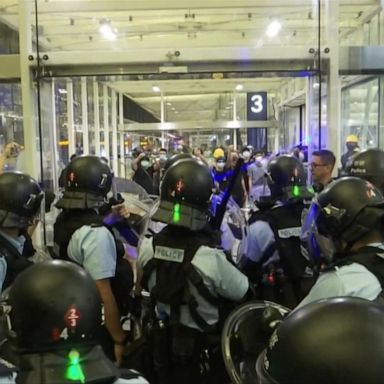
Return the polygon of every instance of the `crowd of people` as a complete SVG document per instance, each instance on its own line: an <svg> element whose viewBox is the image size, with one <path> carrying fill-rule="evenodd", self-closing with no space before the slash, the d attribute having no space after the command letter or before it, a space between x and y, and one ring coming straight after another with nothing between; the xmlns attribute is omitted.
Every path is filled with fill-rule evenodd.
<svg viewBox="0 0 384 384"><path fill-rule="evenodd" d="M25 173L11 171L0 173L0 282L3 292L1 306L0 376L17 383L190 383L230 383L223 360L242 360L238 370L248 369L254 383L360 383L362 378L369 377L368 383L380 383L383 372L378 354L369 353L369 365L359 361L368 350L381 352L381 325L384 321L383 299L384 269L383 253L384 243L384 153L381 149L351 150L340 177L333 178L336 158L329 149L313 151L307 162L300 152L267 156L248 145L239 150L217 147L208 158L197 147L189 153L170 153L163 148L151 153L144 149L135 149L132 163L133 179L150 195L159 195L159 203L151 217L143 217L125 203L117 188L107 159L91 155L74 156L60 176L61 193L54 204L59 211L54 227L54 244L45 262L36 262L32 235L40 216L45 194L38 182ZM253 300L260 300L267 310L269 301L285 308L284 316L273 317L268 310L249 324L241 321L230 343L234 352L223 359L220 340L223 325L231 312ZM236 261L222 248L223 224L233 225L224 213L229 195L245 218L243 237L244 251ZM264 339L263 349L252 355L239 338L243 325L247 331L248 344L256 345ZM311 351L317 351L310 371L303 368L311 355ZM212 195L221 195L219 208L212 209ZM155 230L151 229L148 220L162 224ZM347 144L355 143L354 138L348 137Z"/></svg>

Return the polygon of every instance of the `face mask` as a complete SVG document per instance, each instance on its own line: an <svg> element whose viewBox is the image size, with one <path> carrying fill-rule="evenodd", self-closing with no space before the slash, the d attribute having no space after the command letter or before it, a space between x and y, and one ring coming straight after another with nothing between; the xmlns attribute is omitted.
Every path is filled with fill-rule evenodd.
<svg viewBox="0 0 384 384"><path fill-rule="evenodd" d="M159 158L160 161L165 162L167 159L167 155L160 155Z"/></svg>
<svg viewBox="0 0 384 384"><path fill-rule="evenodd" d="M216 165L217 169L221 170L225 167L225 163L221 162L220 162L216 163Z"/></svg>
<svg viewBox="0 0 384 384"><path fill-rule="evenodd" d="M145 160L144 161L140 161L142 162L140 163L142 168L147 169L149 167L150 163L149 161Z"/></svg>
<svg viewBox="0 0 384 384"><path fill-rule="evenodd" d="M243 154L242 153L244 159L249 159L251 157L251 153L247 151L244 151Z"/></svg>

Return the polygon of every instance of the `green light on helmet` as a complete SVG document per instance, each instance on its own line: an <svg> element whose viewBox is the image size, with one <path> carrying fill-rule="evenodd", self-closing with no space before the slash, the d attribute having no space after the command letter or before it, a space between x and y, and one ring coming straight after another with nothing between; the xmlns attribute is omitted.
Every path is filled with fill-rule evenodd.
<svg viewBox="0 0 384 384"><path fill-rule="evenodd" d="M181 204L177 203L174 205L173 214L173 222L178 223L180 220L180 214L181 216L180 209L180 205Z"/></svg>
<svg viewBox="0 0 384 384"><path fill-rule="evenodd" d="M300 187L296 185L294 185L292 189L292 195L295 197L299 197L300 195Z"/></svg>
<svg viewBox="0 0 384 384"><path fill-rule="evenodd" d="M85 377L80 364L80 355L78 351L72 349L69 353L68 356L68 360L69 358L66 374L66 379L72 381L76 381L81 383L85 383Z"/></svg>

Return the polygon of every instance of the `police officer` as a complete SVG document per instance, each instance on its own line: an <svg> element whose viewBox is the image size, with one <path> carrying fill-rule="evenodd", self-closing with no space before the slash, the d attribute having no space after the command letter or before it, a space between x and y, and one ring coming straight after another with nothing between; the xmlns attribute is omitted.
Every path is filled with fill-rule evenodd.
<svg viewBox="0 0 384 384"><path fill-rule="evenodd" d="M17 355L16 362L18 372L16 380L17 384L90 383L120 384L137 383L148 383L136 372L126 372L125 376L133 380L118 379L119 373L114 365L105 355L98 343L98 339L101 323L101 305L99 293L91 276L82 268L73 263L59 260L52 260L39 263L21 273L11 288L9 298L9 305L3 307L3 312L8 317L9 331L10 338ZM10 384L14 381L6 381Z"/></svg>
<svg viewBox="0 0 384 384"><path fill-rule="evenodd" d="M380 191L372 184L362 179L354 177L344 177L332 183L313 201L304 226L312 228L310 240L313 245L312 250L313 257L320 256L331 264L322 270L318 279L306 298L301 302L300 306L319 299L337 296L355 296L370 300L381 300L382 291L384 282L384 262L383 257L384 243L383 221L384 215L384 198ZM315 250L322 253L315 255Z"/></svg>
<svg viewBox="0 0 384 384"><path fill-rule="evenodd" d="M338 297L310 304L291 314L283 321L272 336L266 349L257 359L256 368L257 383L264 384L322 384L326 383L339 384L359 384L363 383L378 384L383 383L384 368L382 357L384 353L384 335L383 331L384 315L384 310L383 306L362 299L354 298Z"/></svg>
<svg viewBox="0 0 384 384"><path fill-rule="evenodd" d="M121 362L124 346L127 340L127 336L120 322L120 316L125 315L129 308L130 292L133 286L133 272L128 262L124 257L125 250L123 244L115 239L111 230L103 223L107 221L100 213L101 209L105 210L106 198L112 184L112 173L107 163L97 156L79 156L72 160L66 171L66 177L65 190L62 198L57 202L56 207L64 209L57 218L54 227L55 255L62 259L76 262L87 270L95 281L104 306L105 325L113 341L114 347L114 354L119 364Z"/></svg>
<svg viewBox="0 0 384 384"><path fill-rule="evenodd" d="M350 176L360 177L370 182L376 186L384 194L384 151L380 149L376 148L371 148L356 154L347 165L346 170L346 174Z"/></svg>
<svg viewBox="0 0 384 384"><path fill-rule="evenodd" d="M166 172L161 186L160 205L153 218L168 224L163 230L152 238L145 238L140 247L139 262L143 269L143 284L151 293L156 303L157 326L154 335L154 365L159 383L200 383L200 353L208 341L208 336L219 335L220 330L219 319L221 297L237 302L244 297L248 290L248 279L229 262L223 252L215 247L218 241L216 235L207 229L210 199L214 185L209 168L200 162L188 159L176 161ZM222 374L222 369L217 372Z"/></svg>
<svg viewBox="0 0 384 384"><path fill-rule="evenodd" d="M5 289L9 287L19 273L33 264L27 257L33 256L34 251L32 246L31 252L25 252L26 238L30 239L27 231L30 226L34 225L39 213L41 203L44 195L38 183L31 177L25 173L17 172L7 172L0 175L0 277L0 281L4 282L2 288Z"/></svg>
<svg viewBox="0 0 384 384"><path fill-rule="evenodd" d="M304 297L312 283L312 272L309 266L309 262L301 254L300 245L301 219L304 206L304 198L312 197L306 186L306 175L301 161L294 157L283 155L271 160L268 165L268 182L271 193L271 199L266 203L258 205L259 209L250 216L249 224L247 252L240 262L241 268L247 276L259 286L260 298L270 300L292 308Z"/></svg>

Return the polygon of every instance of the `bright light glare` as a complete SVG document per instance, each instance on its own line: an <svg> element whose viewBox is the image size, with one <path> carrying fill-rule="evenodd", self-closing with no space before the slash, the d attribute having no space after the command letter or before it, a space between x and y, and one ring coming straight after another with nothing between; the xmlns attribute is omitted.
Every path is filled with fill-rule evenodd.
<svg viewBox="0 0 384 384"><path fill-rule="evenodd" d="M108 40L115 40L116 38L116 34L114 30L112 28L109 21L101 21L100 24L99 31L102 36L103 37Z"/></svg>
<svg viewBox="0 0 384 384"><path fill-rule="evenodd" d="M152 86L153 93L154 92L159 93L161 90L159 86L156 85Z"/></svg>
<svg viewBox="0 0 384 384"><path fill-rule="evenodd" d="M271 38L276 37L280 31L282 27L281 23L277 20L273 20L268 26L266 31L266 35Z"/></svg>
<svg viewBox="0 0 384 384"><path fill-rule="evenodd" d="M240 91L244 89L242 88L244 88L242 84L237 84L235 88L237 90L235 91Z"/></svg>

